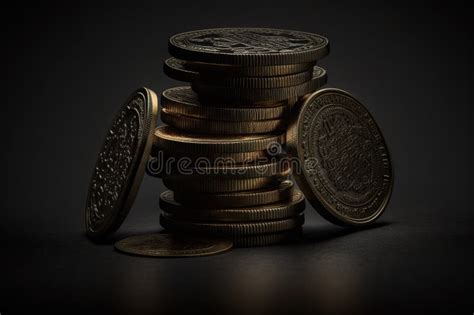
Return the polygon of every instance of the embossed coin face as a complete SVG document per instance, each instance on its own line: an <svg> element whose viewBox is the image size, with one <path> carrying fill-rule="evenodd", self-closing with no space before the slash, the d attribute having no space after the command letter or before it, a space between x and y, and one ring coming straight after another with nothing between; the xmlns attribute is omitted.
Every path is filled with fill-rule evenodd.
<svg viewBox="0 0 474 315"><path fill-rule="evenodd" d="M134 236L118 241L115 245L116 249L125 253L142 256L159 257L183 257L202 256L216 254L228 250L232 247L232 241L228 240L216 239L191 236L164 234L146 234L144 235Z"/></svg>
<svg viewBox="0 0 474 315"><path fill-rule="evenodd" d="M185 60L201 62L207 62L237 65L256 66L291 64L313 62L327 55L329 51L328 39L316 34L296 31L262 28L222 28L220 29L210 29L193 31L179 34L172 36L169 41L169 50L171 55Z"/></svg>
<svg viewBox="0 0 474 315"><path fill-rule="evenodd" d="M86 227L88 236L97 239L113 232L119 227L128 213L142 179L153 141L153 133L157 118L158 102L156 94L147 88L141 88L133 93L117 113L107 134L95 166L89 189L85 211Z"/></svg>
<svg viewBox="0 0 474 315"><path fill-rule="evenodd" d="M388 150L380 130L366 108L358 101L348 93L337 89L324 89L313 94L304 101L294 119L288 132L288 148L291 154L298 157L301 167L293 172L298 184L315 209L327 219L334 223L346 225L362 225L372 222L378 218L385 208L391 195L393 180L392 169Z"/></svg>

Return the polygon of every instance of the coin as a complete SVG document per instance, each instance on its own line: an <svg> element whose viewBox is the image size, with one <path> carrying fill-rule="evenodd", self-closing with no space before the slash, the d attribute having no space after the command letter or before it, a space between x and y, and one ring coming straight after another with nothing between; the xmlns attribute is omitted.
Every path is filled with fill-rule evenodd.
<svg viewBox="0 0 474 315"><path fill-rule="evenodd" d="M95 239L101 238L115 231L122 223L129 211L134 200L145 170L146 163L153 143L153 132L157 118L158 102L156 94L147 88L141 88L134 92L127 100L117 113L107 134L97 160L89 187L85 211L85 223L88 236Z"/></svg>
<svg viewBox="0 0 474 315"><path fill-rule="evenodd" d="M294 190L289 200L274 203L265 205L259 205L247 207L211 209L197 209L192 207L187 207L180 204L175 201L172 191L165 191L160 196L160 207L168 216L177 220L181 220L195 222L205 221L210 222L220 222L265 221L283 219L297 216L305 209L305 200L303 195L299 190Z"/></svg>
<svg viewBox="0 0 474 315"><path fill-rule="evenodd" d="M232 107L231 105L221 104L218 106L207 106L199 102L197 94L188 86L181 86L168 89L163 92L161 99L162 107L166 109L169 113L179 114L192 117L205 119L227 121L256 121L286 118L288 111L288 107L286 103L275 103L274 106L257 107L253 106L245 107Z"/></svg>
<svg viewBox="0 0 474 315"><path fill-rule="evenodd" d="M232 246L232 241L225 239L206 238L197 236L191 236L176 234L157 234L148 234L129 237L121 240L115 243L115 248L120 251L128 254L152 257L186 257L205 256L220 253L229 250Z"/></svg>
<svg viewBox="0 0 474 315"><path fill-rule="evenodd" d="M306 70L306 71L294 74L282 76L264 77L248 77L222 76L211 75L207 76L201 73L196 81L197 81L205 85L222 86L222 87L239 88L261 89L274 88L287 87L299 85L311 80L313 76L313 70L311 69Z"/></svg>
<svg viewBox="0 0 474 315"><path fill-rule="evenodd" d="M281 144L285 143L285 134L268 134L254 135L236 136L214 135L203 135L187 133L167 126L163 126L155 129L155 144L163 150L169 152L190 152L194 154L222 153L226 152L228 153L245 152L265 150L270 146L276 143Z"/></svg>
<svg viewBox="0 0 474 315"><path fill-rule="evenodd" d="M195 71L187 69L186 66L186 62L182 60L174 58L167 58L164 63L164 71L166 75L176 80L188 82L192 82L198 78L199 73Z"/></svg>
<svg viewBox="0 0 474 315"><path fill-rule="evenodd" d="M234 244L234 248L250 247L265 246L273 245L282 243L297 239L301 234L301 227L291 230L278 233L266 234L246 236L230 238Z"/></svg>
<svg viewBox="0 0 474 315"><path fill-rule="evenodd" d="M210 209L225 208L242 207L255 206L274 203L284 201L289 199L293 191L293 182L289 180L284 180L276 187L272 187L265 189L254 190L241 192L213 194L208 194L188 192L182 192L179 190L174 191L174 199L186 207L192 207L198 209Z"/></svg>
<svg viewBox="0 0 474 315"><path fill-rule="evenodd" d="M187 160L190 164L197 163L197 160L204 159L213 165L228 164L248 163L259 160L263 160L268 157L268 150L253 151L247 152L228 153L226 152L218 153L220 152L204 154L194 154L190 152L171 151L165 152L154 145L151 154L149 164L154 167L172 167L172 164L179 163L180 160Z"/></svg>
<svg viewBox="0 0 474 315"><path fill-rule="evenodd" d="M233 88L211 85L203 84L200 82L193 82L192 89L198 93L200 101L204 103L205 102L212 103L219 99L220 103L224 100L232 104L263 102L261 101L272 102L286 100L305 95L318 89L327 82L327 75L325 70L315 66L313 73L313 77L311 80L296 86L277 88L256 89L246 88Z"/></svg>
<svg viewBox="0 0 474 315"><path fill-rule="evenodd" d="M178 190L183 192L206 193L213 193L236 192L276 187L282 180L286 180L290 173L290 171L288 170L280 174L272 176L253 178L239 179L210 177L198 180L185 180L181 177L167 177L163 178L163 183L165 187L173 191Z"/></svg>
<svg viewBox="0 0 474 315"><path fill-rule="evenodd" d="M297 105L293 114L293 121L288 131L288 147L290 154L299 158L301 169L293 173L298 185L315 209L324 217L334 223L344 225L362 225L370 223L377 219L386 207L391 194L393 183L393 174L388 149L381 132L374 119L365 107L347 92L337 89L323 89L313 94L301 104Z"/></svg>
<svg viewBox="0 0 474 315"><path fill-rule="evenodd" d="M213 134L234 135L257 134L277 132L286 130L287 121L284 119L277 119L257 121L228 121L212 120L196 118L179 114L171 113L164 108L161 109L161 117L162 121L172 127L183 130L189 131L193 133Z"/></svg>
<svg viewBox="0 0 474 315"><path fill-rule="evenodd" d="M313 73L312 68L307 68L300 72L292 74L275 76L269 76L265 77L261 76L257 77L245 76L231 76L225 73L218 74L217 72L211 73L201 72L201 73L191 70L186 67L186 62L182 60L174 58L170 58L164 61L164 72L170 77L177 80L188 82L200 81L204 84L207 84L220 86L244 88L275 88L293 86L301 84L312 79Z"/></svg>
<svg viewBox="0 0 474 315"><path fill-rule="evenodd" d="M260 222L238 223L216 223L194 222L177 220L163 213L160 216L160 224L166 229L172 232L180 232L195 233L213 235L224 237L230 237L276 233L291 230L301 226L304 222L304 215L299 215L295 217L286 219Z"/></svg>
<svg viewBox="0 0 474 315"><path fill-rule="evenodd" d="M261 77L259 76L267 77L287 75L303 72L313 68L316 62L294 64L282 65L254 66L250 67L225 64L207 63L186 61L185 66L187 70L193 70L207 76L215 75L220 76L224 75L231 76Z"/></svg>
<svg viewBox="0 0 474 315"><path fill-rule="evenodd" d="M313 62L326 56L329 51L329 44L328 39L320 35L304 32L263 28L222 28L216 29L198 30L174 35L169 40L169 51L172 56L182 59L192 61L251 66L282 65Z"/></svg>
<svg viewBox="0 0 474 315"><path fill-rule="evenodd" d="M193 165L192 161L189 165L177 165L166 170L161 176L164 177L175 177L177 180L196 181L212 179L223 179L230 178L235 180L239 179L256 178L277 175L289 171L290 164L281 158L276 157L266 160L239 164L222 162L217 164L212 164L208 161L204 159L197 160Z"/></svg>

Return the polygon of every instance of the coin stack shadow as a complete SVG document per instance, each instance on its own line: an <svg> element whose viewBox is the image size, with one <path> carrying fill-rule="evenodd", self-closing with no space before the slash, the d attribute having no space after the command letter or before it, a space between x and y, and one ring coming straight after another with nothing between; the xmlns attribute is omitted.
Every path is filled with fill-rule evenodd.
<svg viewBox="0 0 474 315"><path fill-rule="evenodd" d="M206 63L170 58L164 64L165 73L173 79L190 82L191 86L174 87L164 91L161 97L161 120L168 125L155 129L155 142L152 154L157 167L148 167L148 173L161 178L168 189L160 195L160 224L171 233L203 234L232 239L236 247L269 245L283 241L299 232L304 221L303 211L305 206L304 196L288 178L292 162L287 159L284 150L290 107L298 98L313 92L326 83L326 72L321 68L315 66L316 61L302 64L253 66Z"/></svg>

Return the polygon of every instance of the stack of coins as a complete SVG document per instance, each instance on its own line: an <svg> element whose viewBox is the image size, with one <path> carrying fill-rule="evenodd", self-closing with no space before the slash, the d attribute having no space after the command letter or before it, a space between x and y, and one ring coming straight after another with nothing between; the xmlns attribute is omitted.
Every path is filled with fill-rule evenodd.
<svg viewBox="0 0 474 315"><path fill-rule="evenodd" d="M289 112L292 104L305 95L313 92L326 83L326 72L315 65L317 60L328 54L328 40L317 34L269 29L240 28L195 31L176 35L169 39L169 52L173 57L166 60L164 64L165 73L172 78L191 84L168 89L162 93L161 119L167 126L156 128L153 155L160 166L148 168L148 173L162 178L165 186L169 189L160 195L161 225L173 233L204 234L229 238L234 242L234 246L252 246L273 244L291 237L303 224L304 196L288 178L292 167L284 152Z"/></svg>

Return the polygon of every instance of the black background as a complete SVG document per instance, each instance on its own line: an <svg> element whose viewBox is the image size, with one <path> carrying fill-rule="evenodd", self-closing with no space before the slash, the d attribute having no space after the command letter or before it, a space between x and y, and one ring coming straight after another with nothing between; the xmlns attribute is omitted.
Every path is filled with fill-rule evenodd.
<svg viewBox="0 0 474 315"><path fill-rule="evenodd" d="M393 5L382 2L372 4L308 1L190 2L158 0L144 4L130 2L123 4L47 3L34 7L6 7L2 8L4 65L2 119L4 178L0 225L2 238L1 247L0 311L1 315L25 311L33 306L36 311L102 312L170 312L187 310L264 313L295 311L310 313L435 312L456 310L468 315L474 312L473 241L472 186L472 89L473 77L471 11L464 3L449 1L440 6L410 2ZM377 226L363 231L354 231L334 226L324 221L307 205L304 241L291 246L239 249L220 255L191 259L152 259L127 256L115 252L111 244L94 245L84 237L83 213L88 183L102 139L114 113L131 91L140 86L147 86L160 93L166 88L180 84L165 77L161 66L167 55L167 38L175 33L195 29L226 26L255 26L285 28L319 33L331 39L331 54L320 63L328 72L330 86L346 89L366 104L380 125L391 151L396 178L392 200ZM132 211L115 238L158 230L158 194L164 189L159 180L145 178Z"/></svg>

